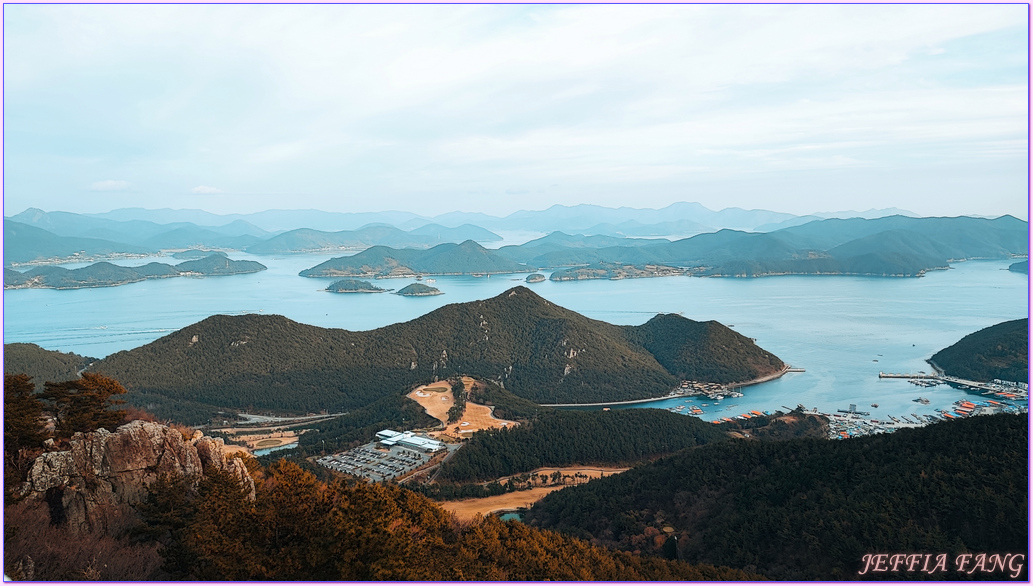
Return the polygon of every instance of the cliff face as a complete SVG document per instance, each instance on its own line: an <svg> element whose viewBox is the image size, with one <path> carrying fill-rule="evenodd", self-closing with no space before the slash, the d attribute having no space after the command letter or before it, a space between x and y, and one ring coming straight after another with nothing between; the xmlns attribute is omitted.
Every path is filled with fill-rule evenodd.
<svg viewBox="0 0 1033 586"><path fill-rule="evenodd" d="M230 472L254 497L254 483L240 459L223 457L223 439L205 437L199 431L189 440L185 440L179 431L157 423L135 421L119 427L114 433L102 429L86 434L78 433L72 436L70 450L45 453L36 459L22 488L22 495L48 502L53 522L66 522L73 531L86 531L107 528L107 520L115 511L128 509L146 498L148 486L163 473L201 478L208 467Z"/></svg>

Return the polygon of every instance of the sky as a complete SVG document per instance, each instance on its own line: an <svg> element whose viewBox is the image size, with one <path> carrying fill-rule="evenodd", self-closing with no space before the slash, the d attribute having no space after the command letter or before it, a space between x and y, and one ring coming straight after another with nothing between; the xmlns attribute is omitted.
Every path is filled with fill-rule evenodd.
<svg viewBox="0 0 1033 586"><path fill-rule="evenodd" d="M582 203L659 208L678 201L696 201L710 208L758 208L797 214L895 207L926 215L1013 215L1028 220L1028 7L1024 5L303 5L4 5L4 213L11 216L29 207L87 213L127 207L204 209L216 213L248 213L267 209L402 210L428 215L458 210L494 214Z"/></svg>

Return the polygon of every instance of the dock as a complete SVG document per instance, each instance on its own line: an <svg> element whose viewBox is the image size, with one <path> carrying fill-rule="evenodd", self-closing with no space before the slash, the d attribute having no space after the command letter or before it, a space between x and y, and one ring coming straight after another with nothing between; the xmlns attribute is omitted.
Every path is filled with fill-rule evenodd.
<svg viewBox="0 0 1033 586"><path fill-rule="evenodd" d="M879 378L889 378L912 379L935 379L940 380L940 375L919 373L918 374L908 373L886 373L879 371Z"/></svg>

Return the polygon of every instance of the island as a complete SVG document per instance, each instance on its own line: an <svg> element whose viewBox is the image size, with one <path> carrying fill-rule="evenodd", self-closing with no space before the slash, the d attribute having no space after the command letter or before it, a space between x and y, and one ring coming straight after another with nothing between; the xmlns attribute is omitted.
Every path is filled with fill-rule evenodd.
<svg viewBox="0 0 1033 586"><path fill-rule="evenodd" d="M171 256L176 259L185 260L192 260L205 258L214 254L215 255L228 256L225 252L213 250L190 249L174 253Z"/></svg>
<svg viewBox="0 0 1033 586"><path fill-rule="evenodd" d="M430 296L444 294L441 291L434 287L433 287L419 283L413 283L403 288L396 293L398 295L414 297L415 296Z"/></svg>
<svg viewBox="0 0 1033 586"><path fill-rule="evenodd" d="M1028 267L1029 261L1025 259L1024 261L1018 262L1011 264L1008 268L1009 271L1016 272L1028 275Z"/></svg>
<svg viewBox="0 0 1033 586"><path fill-rule="evenodd" d="M498 255L495 251L486 249L477 243L469 240L460 244L441 244L428 250L406 249L396 249L384 246L374 246L352 256L333 258L299 273L302 277L327 277L380 278L389 277L410 278L433 275L470 275L501 274L530 272L526 266Z"/></svg>
<svg viewBox="0 0 1033 586"><path fill-rule="evenodd" d="M600 279L618 280L632 278L643 278L672 276L685 274L685 270L680 268L661 265L638 265L600 262L592 265L555 271L549 278L553 281L566 281Z"/></svg>
<svg viewBox="0 0 1033 586"><path fill-rule="evenodd" d="M545 276L539 273L535 273L528 276L525 280L528 283L537 283L542 282L546 280Z"/></svg>
<svg viewBox="0 0 1033 586"><path fill-rule="evenodd" d="M337 293L380 293L390 291L376 286L367 281L352 279L343 279L331 283L326 289L326 291Z"/></svg>
<svg viewBox="0 0 1033 586"><path fill-rule="evenodd" d="M236 261L214 252L208 257L196 260L186 261L175 266L154 262L138 267L125 267L106 262L100 262L77 269L68 269L56 266L41 266L22 273L9 269L4 269L4 289L46 288L55 289L75 289L117 286L151 279L187 276L223 276L253 273L266 270L265 265L252 261Z"/></svg>

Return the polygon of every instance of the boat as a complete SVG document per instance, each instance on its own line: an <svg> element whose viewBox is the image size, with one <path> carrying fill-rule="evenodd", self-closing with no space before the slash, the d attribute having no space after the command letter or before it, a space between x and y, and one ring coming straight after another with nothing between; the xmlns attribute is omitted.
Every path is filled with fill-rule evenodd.
<svg viewBox="0 0 1033 586"><path fill-rule="evenodd" d="M880 407L878 403L873 403L872 402L871 407L876 408Z"/></svg>

